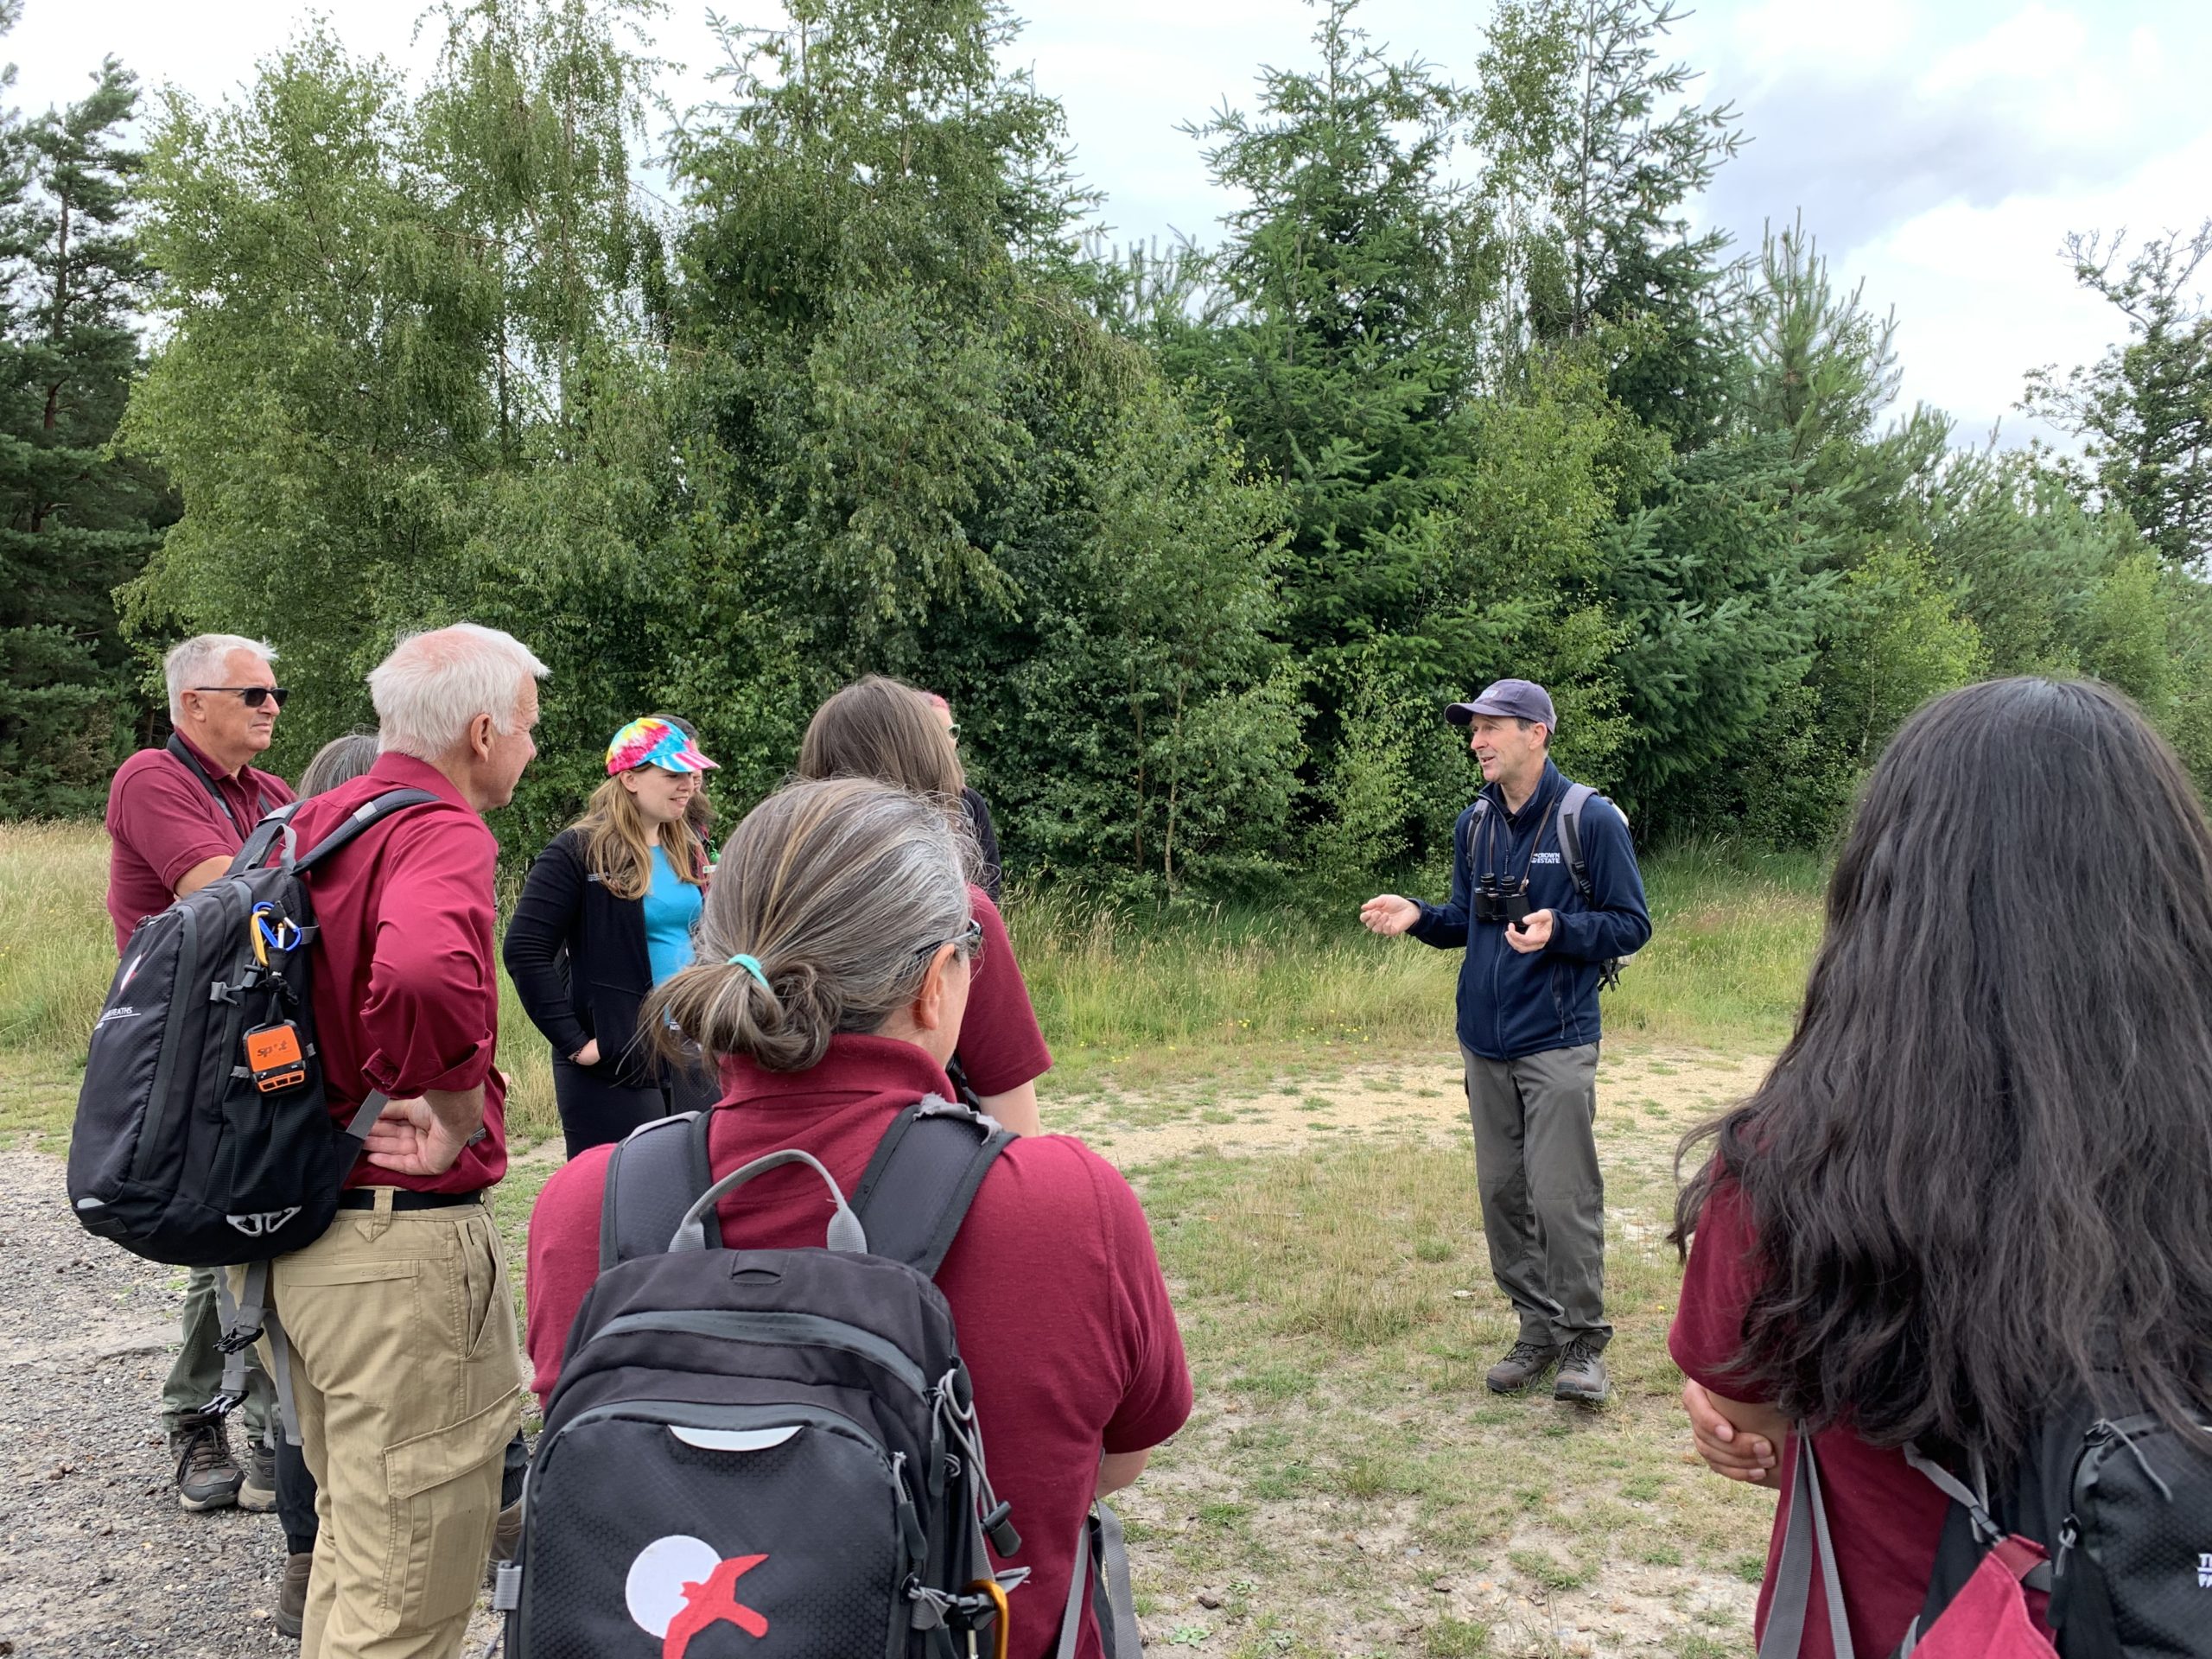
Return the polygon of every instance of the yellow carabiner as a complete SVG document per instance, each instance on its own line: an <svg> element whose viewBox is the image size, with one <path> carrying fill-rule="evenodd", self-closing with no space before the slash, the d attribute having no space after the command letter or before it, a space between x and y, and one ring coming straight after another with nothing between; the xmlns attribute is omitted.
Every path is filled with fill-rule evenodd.
<svg viewBox="0 0 2212 1659"><path fill-rule="evenodd" d="M969 1591L982 1591L993 1603L996 1611L995 1625L993 1641L993 1659L1008 1659L1010 1636L1010 1612L1007 1594L1003 1586L993 1576L976 1580L968 1586Z"/></svg>

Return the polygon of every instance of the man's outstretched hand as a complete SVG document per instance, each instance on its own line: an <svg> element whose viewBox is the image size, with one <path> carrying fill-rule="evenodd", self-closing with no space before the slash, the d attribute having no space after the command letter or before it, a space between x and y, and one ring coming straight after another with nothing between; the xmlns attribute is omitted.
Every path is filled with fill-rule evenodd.
<svg viewBox="0 0 2212 1659"><path fill-rule="evenodd" d="M1383 894L1371 899L1361 906L1360 919L1369 930L1379 935L1392 936L1403 934L1419 920L1421 908L1411 900L1395 894Z"/></svg>

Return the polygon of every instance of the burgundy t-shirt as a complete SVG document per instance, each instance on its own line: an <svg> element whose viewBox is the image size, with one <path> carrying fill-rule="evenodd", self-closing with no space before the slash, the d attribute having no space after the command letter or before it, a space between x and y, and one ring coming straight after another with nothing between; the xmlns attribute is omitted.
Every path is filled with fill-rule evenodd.
<svg viewBox="0 0 2212 1659"><path fill-rule="evenodd" d="M1003 1565L1030 1567L1032 1581L1013 1594L1012 1653L1027 1659L1051 1653L1102 1451L1129 1452L1160 1444L1185 1422L1192 1396L1180 1338L1141 1205L1116 1170L1071 1136L1020 1137L993 1164L936 1279L955 1313L961 1350L969 1368L994 1485L1012 1509L1023 1548ZM818 1065L796 1075L768 1072L750 1061L725 1061L732 1091L713 1120L709 1160L716 1177L770 1151L797 1146L814 1154L849 1195L895 1113L925 1094L950 1092L944 1073L918 1046L881 1037L839 1035ZM552 1391L572 1320L597 1271L601 1205L609 1147L590 1149L552 1175L531 1214L528 1243L527 1344L541 1399ZM772 1172L722 1200L718 1211L725 1244L750 1249L820 1245L828 1213L817 1177L799 1167ZM1081 1654L1102 1653L1096 1627L1087 1627Z"/></svg>
<svg viewBox="0 0 2212 1659"><path fill-rule="evenodd" d="M402 1174L360 1161L347 1183L454 1193L474 1192L500 1180L505 1171L502 1079L494 1065L499 1001L493 883L498 847L490 829L441 772L413 757L385 753L366 774L303 803L293 819L302 850L326 836L346 814L377 796L398 788L423 788L440 798L405 808L367 829L307 877L319 927L314 988L317 1039L334 1118L345 1122L372 1088L396 1098L483 1085L485 1138L465 1148L454 1166L435 1178Z"/></svg>
<svg viewBox="0 0 2212 1659"><path fill-rule="evenodd" d="M982 888L970 885L971 912L984 930L982 953L973 974L957 1054L976 1093L982 1097L1007 1092L1044 1074L1052 1065L1001 913Z"/></svg>
<svg viewBox="0 0 2212 1659"><path fill-rule="evenodd" d="M247 766L232 777L181 734L179 740L200 762L232 810L226 813L200 779L165 748L143 749L125 760L112 780L105 820L112 844L106 903L121 952L139 920L164 910L175 899L175 884L187 872L209 858L232 856L266 811L294 800L293 791L278 776Z"/></svg>
<svg viewBox="0 0 2212 1659"><path fill-rule="evenodd" d="M1842 1427L1816 1435L1820 1470L1853 1643L1860 1655L1886 1655L1894 1649L1923 1606L1948 1501L1896 1450L1876 1448ZM1731 1368L1740 1357L1745 1316L1763 1280L1763 1270L1741 1188L1726 1178L1716 1185L1700 1216L1668 1344L1681 1370L1719 1396L1747 1403L1764 1403ZM1824 1590L1817 1570L1803 1636L1802 1659L1833 1659ZM1756 1630L1764 1633L1783 1539L1783 1517L1778 1503L1757 1612ZM1787 1494L1794 1474L1797 1437L1787 1440L1778 1472L1778 1491Z"/></svg>

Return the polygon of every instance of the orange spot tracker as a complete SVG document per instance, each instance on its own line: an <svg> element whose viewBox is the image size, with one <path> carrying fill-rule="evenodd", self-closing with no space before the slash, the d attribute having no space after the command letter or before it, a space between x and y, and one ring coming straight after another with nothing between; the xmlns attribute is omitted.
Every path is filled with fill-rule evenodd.
<svg viewBox="0 0 2212 1659"><path fill-rule="evenodd" d="M304 1084L308 1079L304 1052L297 1029L291 1022L286 1021L251 1030L245 1034L246 1065L257 1089L266 1094Z"/></svg>

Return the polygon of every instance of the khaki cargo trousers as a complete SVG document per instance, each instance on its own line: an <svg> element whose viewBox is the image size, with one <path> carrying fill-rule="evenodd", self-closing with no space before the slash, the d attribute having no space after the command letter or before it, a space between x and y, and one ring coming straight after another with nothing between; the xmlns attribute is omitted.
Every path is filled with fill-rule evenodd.
<svg viewBox="0 0 2212 1659"><path fill-rule="evenodd" d="M305 1461L318 1482L318 1534L304 1623L302 1659L451 1659L461 1651L499 1514L504 1452L518 1425L520 1360L508 1273L487 1203L393 1212L388 1188L378 1188L375 1211L346 1211L315 1243L270 1263L269 1301L289 1341L290 1378ZM263 1363L275 1363L264 1335Z"/></svg>

